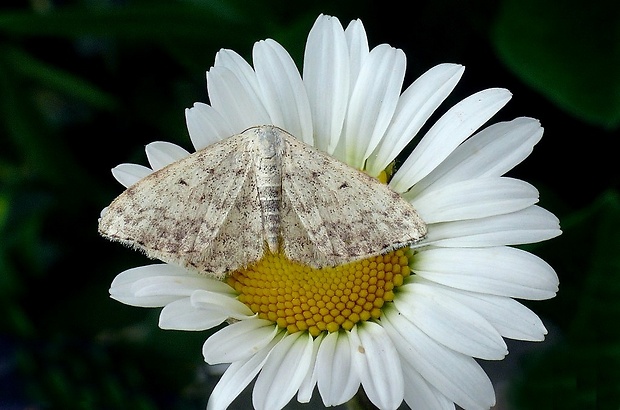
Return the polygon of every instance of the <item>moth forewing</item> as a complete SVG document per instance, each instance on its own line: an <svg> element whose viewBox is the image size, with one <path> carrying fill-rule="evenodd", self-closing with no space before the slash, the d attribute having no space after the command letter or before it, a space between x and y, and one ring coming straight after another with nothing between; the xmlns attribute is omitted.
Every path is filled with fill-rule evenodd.
<svg viewBox="0 0 620 410"><path fill-rule="evenodd" d="M147 256L221 278L228 272L250 265L263 257L265 251L282 252L291 260L317 268L342 264L383 253L417 242L426 235L426 226L409 203L379 181L298 140L280 128L273 126L258 126L214 144L154 172L130 187L112 202L100 219L99 230L103 236L143 250Z"/></svg>
<svg viewBox="0 0 620 410"><path fill-rule="evenodd" d="M226 271L237 269L261 258L264 250L260 206L256 193L256 180L247 138L242 135L236 135L196 152L149 175L130 187L114 200L100 220L99 229L103 236L134 246L144 251L147 256L219 277L223 276ZM251 235L254 239L247 241Z"/></svg>
<svg viewBox="0 0 620 410"><path fill-rule="evenodd" d="M282 185L283 196L292 209L283 216L282 226L293 226L298 220L303 229L283 232L284 253L292 260L302 259L296 252L301 248L315 248L313 255L317 255L306 263L312 266L338 265L381 254L415 243L426 235L426 226L411 204L377 180L298 140L289 134L284 134L285 152L283 156ZM293 237L296 232L304 232L300 237ZM303 247L292 244L304 243Z"/></svg>

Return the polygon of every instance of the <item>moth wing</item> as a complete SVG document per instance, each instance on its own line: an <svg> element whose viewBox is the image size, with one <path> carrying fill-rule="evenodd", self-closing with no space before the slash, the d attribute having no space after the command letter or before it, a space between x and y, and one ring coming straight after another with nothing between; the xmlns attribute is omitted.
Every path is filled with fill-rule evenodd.
<svg viewBox="0 0 620 410"><path fill-rule="evenodd" d="M412 205L379 181L294 138L288 134L283 134L284 152L282 159L282 246L287 258L318 268L325 266L334 266L377 255L417 242L426 235L426 226L416 212Z"/></svg>
<svg viewBox="0 0 620 410"><path fill-rule="evenodd" d="M112 202L100 220L99 231L104 236L143 250L147 256L219 277L227 271L237 269L258 260L263 254L262 223L253 160L253 139L243 135L236 135L196 152L145 177L130 187Z"/></svg>

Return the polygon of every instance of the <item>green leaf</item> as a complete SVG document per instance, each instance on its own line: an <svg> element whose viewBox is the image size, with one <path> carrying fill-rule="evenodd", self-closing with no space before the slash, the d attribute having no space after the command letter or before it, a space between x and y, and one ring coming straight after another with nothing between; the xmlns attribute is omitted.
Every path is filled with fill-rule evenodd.
<svg viewBox="0 0 620 410"><path fill-rule="evenodd" d="M54 36L74 38L89 35L151 41L172 40L185 40L189 39L203 41L216 37L224 29L240 33L249 32L256 26L228 9L224 11L218 8L199 7L192 4L180 2L164 2L100 8L70 7L59 8L46 13L19 12L6 12L0 14L0 32L22 36Z"/></svg>
<svg viewBox="0 0 620 410"><path fill-rule="evenodd" d="M55 148L49 137L49 129L45 126L45 122L30 100L28 93L24 93L22 85L4 58L0 58L0 122L7 138L11 140L12 144L7 143L8 146L14 145L23 156L21 168L31 175L42 175L46 181L61 181L63 177L59 171L63 169L57 164L65 165L74 163L61 152ZM55 155L49 155L53 151Z"/></svg>
<svg viewBox="0 0 620 410"><path fill-rule="evenodd" d="M505 64L522 80L554 102L558 106L584 121L608 128L616 128L620 123L620 29L620 2L609 0L590 2L571 0L558 2L554 0L503 0L493 29L492 38L496 51Z"/></svg>
<svg viewBox="0 0 620 410"><path fill-rule="evenodd" d="M117 106L117 102L113 97L87 81L61 69L52 66L42 61L37 59L23 50L16 48L4 48L5 60L11 67L14 71L23 77L33 80L43 86L60 92L66 95L82 101L96 108L111 110Z"/></svg>

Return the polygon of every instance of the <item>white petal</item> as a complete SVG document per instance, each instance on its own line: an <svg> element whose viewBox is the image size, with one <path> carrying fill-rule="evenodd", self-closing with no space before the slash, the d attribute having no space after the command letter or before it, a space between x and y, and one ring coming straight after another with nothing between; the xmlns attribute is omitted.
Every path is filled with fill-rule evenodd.
<svg viewBox="0 0 620 410"><path fill-rule="evenodd" d="M547 330L538 316L528 308L515 300L508 297L498 296L476 292L460 291L456 289L442 286L435 284L436 288L436 292L442 292L457 300L474 310L487 319L500 333L503 337L517 340L536 341L542 341L547 333Z"/></svg>
<svg viewBox="0 0 620 410"><path fill-rule="evenodd" d="M311 400L314 389L316 387L317 383L316 359L318 354L319 349L323 339L323 334L321 333L320 335L313 339L313 348L311 360L311 364L309 368L308 372L304 378L298 392L297 397L297 401L301 403L307 403Z"/></svg>
<svg viewBox="0 0 620 410"><path fill-rule="evenodd" d="M283 331L278 337L274 338L267 347L259 351L248 359L243 361L238 361L231 364L223 375L218 383L215 387L209 399L207 410L226 410L232 402L245 388L254 378L262 368L267 360L268 356L273 348L281 339L285 333Z"/></svg>
<svg viewBox="0 0 620 410"><path fill-rule="evenodd" d="M312 336L308 333L297 332L286 336L273 348L257 379L253 390L252 399L255 410L279 410L287 404L299 388L310 367L313 348Z"/></svg>
<svg viewBox="0 0 620 410"><path fill-rule="evenodd" d="M398 353L387 332L378 324L371 322L365 322L361 325L355 326L350 333L350 342L354 365L366 394L372 403L382 409L397 409L404 399L404 381Z"/></svg>
<svg viewBox="0 0 620 410"><path fill-rule="evenodd" d="M379 143L393 116L401 90L406 64L406 58L402 50L396 49L384 44L373 49L361 68L359 76L352 91L344 127L345 148L346 152L344 162L358 169L362 169L366 159Z"/></svg>
<svg viewBox="0 0 620 410"><path fill-rule="evenodd" d="M171 296L178 296L189 297L195 290L200 289L208 290L229 295L228 297L234 293L233 289L224 283L204 277L196 276L153 276L141 279L133 283L132 289L136 297Z"/></svg>
<svg viewBox="0 0 620 410"><path fill-rule="evenodd" d="M271 123L284 129L299 139L311 145L313 144L313 132L310 105L303 82L293 60L285 49L275 41L267 39L256 43L253 49L253 61L258 81L262 94L262 99L271 119Z"/></svg>
<svg viewBox="0 0 620 410"><path fill-rule="evenodd" d="M268 112L264 104L262 91L255 71L246 60L233 50L222 49L216 54L215 65L218 69L228 70L233 73L236 78L230 84L238 84L244 89L237 98L245 98L249 101L242 101L246 108L252 107L257 112L248 112L244 114L242 110L239 114L248 118L239 118L235 121L231 121L231 118L224 114L225 119L229 121L233 130L233 134L237 134L252 126L260 125L271 124ZM240 105L240 111L244 106ZM212 97L209 98L213 101Z"/></svg>
<svg viewBox="0 0 620 410"><path fill-rule="evenodd" d="M489 295L482 295L479 297L481 314L486 315L488 320L496 327L503 337L516 340L535 341L542 341L548 332L541 319L530 309L518 302L510 298L496 297ZM475 309L479 306L471 306Z"/></svg>
<svg viewBox="0 0 620 410"><path fill-rule="evenodd" d="M351 21L345 30L345 36L347 41L349 52L349 92L352 92L358 79L361 68L365 63L369 54L369 47L366 32L360 19ZM328 147L328 153L341 160L345 160L347 144L345 139L343 129L343 133L335 145Z"/></svg>
<svg viewBox="0 0 620 410"><path fill-rule="evenodd" d="M232 136L235 132L227 120L222 117L216 110L207 104L199 103L195 103L193 107L185 110L186 122L191 141L197 151L227 137Z"/></svg>
<svg viewBox="0 0 620 410"><path fill-rule="evenodd" d="M448 398L466 410L481 409L487 410L495 404L495 397L492 384L486 374L473 358L454 351L440 344L433 340L404 317L395 309L385 311L380 321L404 360L408 362L422 377Z"/></svg>
<svg viewBox="0 0 620 410"><path fill-rule="evenodd" d="M178 299L187 296L184 292L166 292L144 293L140 291L144 286L150 286L154 282L144 282L152 279L165 281L169 278L174 278L181 281L190 280L196 275L182 268L166 264L152 264L126 270L117 275L112 282L109 292L112 298L128 305L146 307L159 307Z"/></svg>
<svg viewBox="0 0 620 410"><path fill-rule="evenodd" d="M322 342L317 357L317 362L316 367L319 392L325 406L336 406L347 402L357 393L360 383L360 379L358 374L353 367L352 358L352 354L348 334L348 332L334 332L327 335Z"/></svg>
<svg viewBox="0 0 620 410"><path fill-rule="evenodd" d="M278 329L271 321L255 318L239 321L225 327L208 338L203 345L203 355L206 362L210 364L229 363L241 360L245 360L267 346L278 333Z"/></svg>
<svg viewBox="0 0 620 410"><path fill-rule="evenodd" d="M474 94L458 103L442 116L427 133L390 181L390 187L397 192L404 192L426 176L451 154L459 145L477 129L486 122L506 104L511 98L510 92L504 89L488 89Z"/></svg>
<svg viewBox="0 0 620 410"><path fill-rule="evenodd" d="M167 295L159 295L147 297L141 296L137 297L131 292L127 291L130 287L124 286L109 290L111 298L128 305L142 307L160 307L179 299L179 296Z"/></svg>
<svg viewBox="0 0 620 410"><path fill-rule="evenodd" d="M422 219L428 224L451 221L480 218L509 213L521 210L535 204L538 200L538 192L535 187L521 180L503 177L497 178L481 178L459 182L443 186L436 190L433 186L411 200L412 204Z"/></svg>
<svg viewBox="0 0 620 410"><path fill-rule="evenodd" d="M341 134L349 98L349 52L343 28L338 19L334 17L321 15L316 21L309 34L304 56L303 77L312 113L315 147L326 152L334 152L328 147L335 147Z"/></svg>
<svg viewBox="0 0 620 410"><path fill-rule="evenodd" d="M162 309L159 319L159 328L166 329L192 331L198 331L210 329L224 322L229 317L220 309L214 309L210 310L202 309L198 309L193 306L189 297L172 302L168 304Z"/></svg>
<svg viewBox="0 0 620 410"><path fill-rule="evenodd" d="M259 96L262 94L255 71L249 63L235 51L227 49L222 49L216 54L214 66L226 68L234 72L238 79L243 85L244 88L251 91L252 95Z"/></svg>
<svg viewBox="0 0 620 410"><path fill-rule="evenodd" d="M212 106L225 118L229 121L234 133L239 133L250 127L258 125L271 124L270 118L262 103L260 98L251 87L240 80L236 73L225 67L221 66L214 66L207 74L207 82L209 98Z"/></svg>
<svg viewBox="0 0 620 410"><path fill-rule="evenodd" d="M154 171L162 168L172 163L182 159L188 156L190 152L175 144L162 141L157 141L148 144L145 149L148 160L151 166Z"/></svg>
<svg viewBox="0 0 620 410"><path fill-rule="evenodd" d="M191 296L191 300L194 307L210 311L218 311L230 318L241 320L254 316L254 313L246 305L230 295L226 295L219 293L202 290L195 290Z"/></svg>
<svg viewBox="0 0 620 410"><path fill-rule="evenodd" d="M394 116L381 143L369 157L366 166L366 171L371 175L376 176L387 167L415 136L428 119L454 88L460 79L464 71L464 67L456 64L440 64L430 69L416 80L404 91L399 99Z"/></svg>
<svg viewBox="0 0 620 410"><path fill-rule="evenodd" d="M362 66L369 54L369 46L365 30L361 21L358 19L350 22L345 31L345 37L346 37L349 50L349 56L350 62L349 66L350 70L350 82L349 89L353 90L355 84Z"/></svg>
<svg viewBox="0 0 620 410"><path fill-rule="evenodd" d="M153 172L153 170L145 166L136 164L124 163L115 167L111 171L115 179L125 187L127 188Z"/></svg>
<svg viewBox="0 0 620 410"><path fill-rule="evenodd" d="M535 205L513 213L477 219L440 223L429 225L428 234L424 243L445 247L477 247L507 245L515 245L538 242L556 237L561 234L559 227L559 220L551 213Z"/></svg>
<svg viewBox="0 0 620 410"><path fill-rule="evenodd" d="M490 360L496 360L503 359L508 352L507 347L498 331L482 316L445 293L438 292L432 284L413 283L399 287L399 297L394 300L395 307L414 324L432 338L455 351L474 357Z"/></svg>
<svg viewBox="0 0 620 410"><path fill-rule="evenodd" d="M425 380L407 361L403 360L401 363L402 368L407 385L404 398L409 408L413 409L436 410L455 410L454 403Z"/></svg>
<svg viewBox="0 0 620 410"><path fill-rule="evenodd" d="M552 298L558 290L558 278L554 270L544 261L535 255L519 249L508 247L492 247L490 248L437 248L421 251L415 255L412 270L418 275L426 279L454 288L476 292L504 296L536 300Z"/></svg>
<svg viewBox="0 0 620 410"><path fill-rule="evenodd" d="M542 137L543 129L537 120L529 118L518 118L511 121L494 124L477 133L455 149L451 155L425 178L424 178L411 189L410 193L415 196L431 185L436 189L442 186L470 179L501 176L518 164L532 152L534 146Z"/></svg>
<svg viewBox="0 0 620 410"><path fill-rule="evenodd" d="M120 273L116 276L112 282L112 287L123 285L135 282L135 281L146 277L155 276L164 276L168 275L173 276L195 276L195 274L186 269L173 265L162 263L156 263L154 264L131 268Z"/></svg>

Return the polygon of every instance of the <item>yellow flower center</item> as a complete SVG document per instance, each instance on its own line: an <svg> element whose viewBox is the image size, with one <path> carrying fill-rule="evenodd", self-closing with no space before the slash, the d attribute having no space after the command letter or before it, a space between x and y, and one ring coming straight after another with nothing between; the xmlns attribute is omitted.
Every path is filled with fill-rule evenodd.
<svg viewBox="0 0 620 410"><path fill-rule="evenodd" d="M290 261L282 254L268 254L256 264L245 269L235 271L226 280L239 294L239 300L244 303L261 318L270 320L291 333L306 330L316 337L323 331L332 332L342 329L349 330L358 322L380 317L382 306L394 299L394 288L402 285L404 278L410 274L408 263L412 252L407 248L344 265L317 269Z"/></svg>

